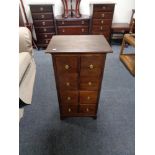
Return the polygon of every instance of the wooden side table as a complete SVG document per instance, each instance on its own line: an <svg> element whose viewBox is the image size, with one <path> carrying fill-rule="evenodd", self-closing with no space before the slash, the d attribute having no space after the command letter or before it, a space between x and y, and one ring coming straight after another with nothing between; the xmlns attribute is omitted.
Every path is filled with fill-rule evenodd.
<svg viewBox="0 0 155 155"><path fill-rule="evenodd" d="M106 56L107 53L111 53L112 49L106 40L104 36L100 35L57 35L52 38L46 50L46 53L50 53L52 55L57 91L60 113L60 118L62 119L66 117L85 117L87 116L95 118L97 117L97 112L102 81Z"/></svg>

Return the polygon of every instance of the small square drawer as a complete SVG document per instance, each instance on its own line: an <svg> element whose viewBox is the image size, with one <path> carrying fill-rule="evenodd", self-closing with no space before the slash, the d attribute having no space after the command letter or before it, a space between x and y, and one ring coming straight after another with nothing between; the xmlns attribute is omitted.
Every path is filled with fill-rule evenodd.
<svg viewBox="0 0 155 155"><path fill-rule="evenodd" d="M49 20L53 19L53 14L51 13L32 13L32 16L33 20Z"/></svg>
<svg viewBox="0 0 155 155"><path fill-rule="evenodd" d="M78 110L78 105L62 105L61 108L61 114L64 115L69 116L67 115L77 114Z"/></svg>
<svg viewBox="0 0 155 155"><path fill-rule="evenodd" d="M54 26L54 24L53 20L34 20L33 24L34 24L35 27L37 27L44 26L42 27L47 26Z"/></svg>
<svg viewBox="0 0 155 155"><path fill-rule="evenodd" d="M105 56L107 55L103 54L98 54L100 55L93 55L81 56L81 65L80 76L100 76L101 72L101 70L104 66L103 67L105 60Z"/></svg>
<svg viewBox="0 0 155 155"><path fill-rule="evenodd" d="M33 13L46 12L53 12L52 5L30 5L31 12Z"/></svg>
<svg viewBox="0 0 155 155"><path fill-rule="evenodd" d="M54 27L35 27L36 34L37 33L51 33L55 32L55 31Z"/></svg>
<svg viewBox="0 0 155 155"><path fill-rule="evenodd" d="M78 91L60 91L61 104L70 104L68 105L73 104L77 105L78 103Z"/></svg>
<svg viewBox="0 0 155 155"><path fill-rule="evenodd" d="M94 6L94 10L95 12L100 11L113 11L114 9L114 4L108 4L100 5L102 4L97 4L95 5Z"/></svg>
<svg viewBox="0 0 155 155"><path fill-rule="evenodd" d="M103 25L107 25L111 26L112 20L113 19L93 19L93 25L97 25L102 26Z"/></svg>
<svg viewBox="0 0 155 155"><path fill-rule="evenodd" d="M94 12L93 18L94 16L94 18L105 19L111 19L113 16L113 12Z"/></svg>
<svg viewBox="0 0 155 155"><path fill-rule="evenodd" d="M88 76L80 77L80 90L92 90L90 91L94 90L98 90L99 89L100 81L100 77L99 79L100 73L97 78L96 76L94 77L92 77L90 73L90 76ZM100 72L101 74L101 69Z"/></svg>
<svg viewBox="0 0 155 155"><path fill-rule="evenodd" d="M91 114L96 114L96 105L94 104L83 104L81 105L80 103L80 107L79 111L80 113Z"/></svg>
<svg viewBox="0 0 155 155"><path fill-rule="evenodd" d="M97 99L98 95L97 91L80 91L80 104L96 104L97 103Z"/></svg>
<svg viewBox="0 0 155 155"><path fill-rule="evenodd" d="M58 76L60 74L62 74L77 73L78 71L78 57L76 56L68 56L62 55L64 56L55 56L55 59Z"/></svg>
<svg viewBox="0 0 155 155"><path fill-rule="evenodd" d="M69 74L64 75L66 76L60 76L58 77L60 90L77 90L78 88L78 74L76 73L72 73L74 74L71 73Z"/></svg>

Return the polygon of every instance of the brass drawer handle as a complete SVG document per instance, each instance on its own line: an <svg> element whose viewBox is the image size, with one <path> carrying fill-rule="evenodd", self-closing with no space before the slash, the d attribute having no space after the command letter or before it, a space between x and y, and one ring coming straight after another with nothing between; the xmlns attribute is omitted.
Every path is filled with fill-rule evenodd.
<svg viewBox="0 0 155 155"><path fill-rule="evenodd" d="M95 68L94 67L93 64L89 65L90 70L91 69Z"/></svg>
<svg viewBox="0 0 155 155"><path fill-rule="evenodd" d="M71 109L69 107L68 112L71 112Z"/></svg>
<svg viewBox="0 0 155 155"><path fill-rule="evenodd" d="M66 82L66 86L70 86L70 83L68 82Z"/></svg>
<svg viewBox="0 0 155 155"><path fill-rule="evenodd" d="M104 6L101 8L104 10L107 8Z"/></svg>
<svg viewBox="0 0 155 155"><path fill-rule="evenodd" d="M85 30L84 31L83 27L81 31L84 32Z"/></svg>
<svg viewBox="0 0 155 155"><path fill-rule="evenodd" d="M42 15L41 14L41 18L44 18L46 16Z"/></svg>
<svg viewBox="0 0 155 155"><path fill-rule="evenodd" d="M86 108L86 111L89 112L89 108Z"/></svg>
<svg viewBox="0 0 155 155"><path fill-rule="evenodd" d="M67 100L70 101L71 99L70 95L69 97L68 95Z"/></svg>
<svg viewBox="0 0 155 155"><path fill-rule="evenodd" d="M102 14L101 17L104 17L104 14Z"/></svg>
<svg viewBox="0 0 155 155"><path fill-rule="evenodd" d="M101 20L101 24L105 23L103 22L105 21Z"/></svg>
<svg viewBox="0 0 155 155"><path fill-rule="evenodd" d="M63 28L62 32L64 33L65 31Z"/></svg>
<svg viewBox="0 0 155 155"><path fill-rule="evenodd" d="M44 37L47 38L47 35L45 33Z"/></svg>
<svg viewBox="0 0 155 155"><path fill-rule="evenodd" d="M90 100L90 96L88 96L87 99Z"/></svg>
<svg viewBox="0 0 155 155"><path fill-rule="evenodd" d="M103 27L101 25L100 30L103 30Z"/></svg>
<svg viewBox="0 0 155 155"><path fill-rule="evenodd" d="M83 21L80 23L84 24L86 22Z"/></svg>
<svg viewBox="0 0 155 155"><path fill-rule="evenodd" d="M43 20L42 25L45 25L45 22Z"/></svg>
<svg viewBox="0 0 155 155"><path fill-rule="evenodd" d="M43 11L44 10L43 7L40 7L40 11Z"/></svg>
<svg viewBox="0 0 155 155"><path fill-rule="evenodd" d="M92 82L88 82L88 85L91 86L92 84Z"/></svg>
<svg viewBox="0 0 155 155"><path fill-rule="evenodd" d="M62 21L62 25L64 25L64 21Z"/></svg>
<svg viewBox="0 0 155 155"><path fill-rule="evenodd" d="M69 65L65 65L65 69L68 70L69 69Z"/></svg>
<svg viewBox="0 0 155 155"><path fill-rule="evenodd" d="M43 29L45 33L47 30L46 28Z"/></svg>

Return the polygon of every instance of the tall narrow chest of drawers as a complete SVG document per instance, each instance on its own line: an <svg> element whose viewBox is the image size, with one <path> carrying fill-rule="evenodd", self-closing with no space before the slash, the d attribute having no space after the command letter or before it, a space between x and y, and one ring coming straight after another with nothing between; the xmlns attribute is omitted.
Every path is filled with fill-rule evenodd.
<svg viewBox="0 0 155 155"><path fill-rule="evenodd" d="M104 35L107 40L109 41L111 33L111 28L113 16L115 4L91 4L91 17L92 15L91 24L91 34L99 34Z"/></svg>
<svg viewBox="0 0 155 155"><path fill-rule="evenodd" d="M52 36L56 34L55 28L55 24L53 10L53 5L46 4L38 5L34 4L36 5L30 5L30 8L33 21L34 26L37 39L37 46L42 48L46 48L49 42L52 37Z"/></svg>
<svg viewBox="0 0 155 155"><path fill-rule="evenodd" d="M52 38L46 50L46 52L51 54L52 56L55 75L56 84L58 97L60 112L60 118L77 116L84 117L88 116L96 118L97 116L97 112L99 100L101 86L106 58L106 54L112 52L112 50L105 38L101 35L57 35Z"/></svg>

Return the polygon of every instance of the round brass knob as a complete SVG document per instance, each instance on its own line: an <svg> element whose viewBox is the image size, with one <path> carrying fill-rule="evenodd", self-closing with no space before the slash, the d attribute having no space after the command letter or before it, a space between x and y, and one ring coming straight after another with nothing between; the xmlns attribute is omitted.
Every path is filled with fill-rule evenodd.
<svg viewBox="0 0 155 155"><path fill-rule="evenodd" d="M87 108L86 111L89 112L89 108Z"/></svg>
<svg viewBox="0 0 155 155"><path fill-rule="evenodd" d="M84 32L84 31L83 27L81 31Z"/></svg>
<svg viewBox="0 0 155 155"><path fill-rule="evenodd" d="M42 24L45 25L45 22L43 20Z"/></svg>
<svg viewBox="0 0 155 155"><path fill-rule="evenodd" d="M42 15L41 14L41 18L44 18L46 16Z"/></svg>
<svg viewBox="0 0 155 155"><path fill-rule="evenodd" d="M64 21L62 21L62 25L64 25Z"/></svg>
<svg viewBox="0 0 155 155"><path fill-rule="evenodd" d="M46 39L47 37L46 33L45 35L44 35Z"/></svg>
<svg viewBox="0 0 155 155"><path fill-rule="evenodd" d="M42 8L41 6L40 11L43 11L43 7Z"/></svg>
<svg viewBox="0 0 155 155"><path fill-rule="evenodd" d="M101 20L101 24L105 23L103 22L105 21Z"/></svg>
<svg viewBox="0 0 155 155"><path fill-rule="evenodd" d="M68 82L66 82L66 86L70 86L70 83Z"/></svg>
<svg viewBox="0 0 155 155"><path fill-rule="evenodd" d="M69 96L68 95L67 100L71 100L71 97Z"/></svg>
<svg viewBox="0 0 155 155"><path fill-rule="evenodd" d="M87 99L90 100L90 97L88 95Z"/></svg>
<svg viewBox="0 0 155 155"><path fill-rule="evenodd" d="M84 21L82 21L82 24L84 24Z"/></svg>
<svg viewBox="0 0 155 155"><path fill-rule="evenodd" d="M101 8L104 10L107 8L104 6Z"/></svg>
<svg viewBox="0 0 155 155"><path fill-rule="evenodd" d="M68 112L71 112L71 109L69 107Z"/></svg>
<svg viewBox="0 0 155 155"><path fill-rule="evenodd" d="M63 28L62 32L64 33L65 31Z"/></svg>
<svg viewBox="0 0 155 155"><path fill-rule="evenodd" d="M89 68L92 69L95 67L91 64L90 66L89 64Z"/></svg>
<svg viewBox="0 0 155 155"><path fill-rule="evenodd" d="M92 82L88 82L88 85L91 86L92 84Z"/></svg>
<svg viewBox="0 0 155 155"><path fill-rule="evenodd" d="M104 17L104 14L102 14L101 17Z"/></svg>
<svg viewBox="0 0 155 155"><path fill-rule="evenodd" d="M101 25L100 30L103 30L103 27Z"/></svg>
<svg viewBox="0 0 155 155"><path fill-rule="evenodd" d="M44 28L44 32L48 31L46 30L48 29Z"/></svg>
<svg viewBox="0 0 155 155"><path fill-rule="evenodd" d="M69 69L69 65L65 65L65 68L66 70Z"/></svg>

